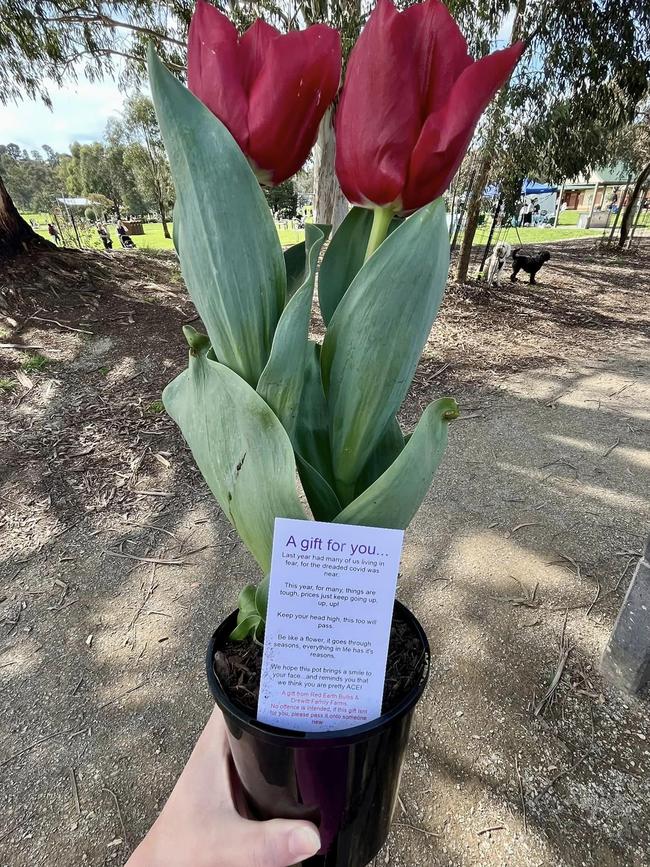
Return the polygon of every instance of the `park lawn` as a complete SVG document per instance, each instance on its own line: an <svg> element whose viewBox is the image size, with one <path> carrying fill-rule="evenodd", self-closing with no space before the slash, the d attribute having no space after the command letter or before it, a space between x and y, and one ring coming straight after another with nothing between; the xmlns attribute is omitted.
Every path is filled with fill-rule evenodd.
<svg viewBox="0 0 650 867"><path fill-rule="evenodd" d="M133 241L139 249L163 250L170 250L174 249L172 238L168 239L164 237L162 224L156 223L143 223L144 235L133 235ZM282 246L288 246L302 242L304 238L304 230L278 228L278 233ZM22 214L25 219L34 218L39 225L38 233L49 239L47 224L50 218L45 214ZM85 230L83 240L84 246L101 249L101 243L94 227L89 230ZM114 249L120 246L115 226L109 224L108 229L114 244ZM173 230L173 225L170 221L168 227L171 236Z"/></svg>
<svg viewBox="0 0 650 867"><path fill-rule="evenodd" d="M523 246L529 244L542 244L557 241L594 237L602 234L602 230L587 230L563 227L557 228L516 228L509 227L501 229L496 228L492 238L492 244L502 242L517 246ZM484 225L478 229L472 246L484 246L487 242L489 235L489 225Z"/></svg>
<svg viewBox="0 0 650 867"><path fill-rule="evenodd" d="M558 228L518 228L496 229L491 243L505 242L515 246L522 246L528 244L542 244L562 240L570 240L601 235L603 230L584 230L565 225ZM134 235L133 240L137 248L151 250L173 250L173 241L164 237L162 223L147 223L143 225L144 235ZM304 230L278 228L279 237L283 248L304 241ZM101 243L94 228L84 230L83 237L84 246L101 249ZM473 246L480 247L486 244L489 233L489 224L480 227L476 234ZM109 233L113 239L114 249L118 249L120 245L114 225L108 225ZM48 239L46 226L47 220L39 220L39 233ZM172 235L173 224L169 222L168 227Z"/></svg>
<svg viewBox="0 0 650 867"><path fill-rule="evenodd" d="M580 212L576 210L568 210L568 209L559 213L558 226L576 226L579 218Z"/></svg>
<svg viewBox="0 0 650 867"><path fill-rule="evenodd" d="M576 226L581 213L587 213L586 211L582 212L575 210L566 210L560 213L559 220L559 226ZM640 217L638 225L646 227L650 225L650 210L645 210ZM619 215L619 224L621 219Z"/></svg>

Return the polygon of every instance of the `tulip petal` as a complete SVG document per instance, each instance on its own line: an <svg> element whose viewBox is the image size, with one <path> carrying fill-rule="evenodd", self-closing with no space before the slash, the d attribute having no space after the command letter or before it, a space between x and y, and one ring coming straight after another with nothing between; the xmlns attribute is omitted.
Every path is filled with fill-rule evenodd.
<svg viewBox="0 0 650 867"><path fill-rule="evenodd" d="M337 143L336 170L343 190L349 200L358 204L388 205L398 200L406 180L410 154L419 134L422 121L418 89L415 85L416 74L411 32L404 16L399 14L390 0L379 0L351 54L342 95L337 113Z"/></svg>
<svg viewBox="0 0 650 867"><path fill-rule="evenodd" d="M442 0L427 0L409 7L401 15L413 38L413 46L422 102L422 121L445 102L454 83L464 69L473 62L468 50L466 41L456 22Z"/></svg>
<svg viewBox="0 0 650 867"><path fill-rule="evenodd" d="M320 122L326 110L336 95L340 79L341 59L340 37L337 31L324 25L314 25L303 31L293 31L270 41L266 48L263 64L250 93L249 104L249 144L247 153L256 166L271 173L271 182L276 185L296 173L304 163L316 139Z"/></svg>
<svg viewBox="0 0 650 867"><path fill-rule="evenodd" d="M446 103L427 118L411 157L408 178L402 201L404 212L412 211L437 198L447 187L461 162L479 119L490 100L511 74L525 48L524 43L518 42L506 49L495 52L468 66L461 74L449 93Z"/></svg>
<svg viewBox="0 0 650 867"><path fill-rule="evenodd" d="M242 149L246 151L248 140L247 101L243 83L243 72L236 28L225 15L205 0L198 0L190 26L188 40L188 85L193 94L206 105L208 109L222 121Z"/></svg>
<svg viewBox="0 0 650 867"><path fill-rule="evenodd" d="M240 54L243 72L243 80L245 91L249 94L257 77L261 71L265 55L271 42L280 36L280 32L274 27L258 18L248 29L240 39Z"/></svg>

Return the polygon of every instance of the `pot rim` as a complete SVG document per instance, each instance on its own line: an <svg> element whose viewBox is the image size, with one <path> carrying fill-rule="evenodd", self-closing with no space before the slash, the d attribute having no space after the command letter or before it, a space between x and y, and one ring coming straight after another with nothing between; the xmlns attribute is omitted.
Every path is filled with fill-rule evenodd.
<svg viewBox="0 0 650 867"><path fill-rule="evenodd" d="M398 719L412 710L422 694L427 683L430 669L430 647L422 626L410 610L396 599L393 610L409 623L422 644L424 655L424 663L422 673L418 681L394 708L375 719L361 725L327 732L303 732L281 728L260 722L253 714L233 702L226 693L214 671L213 661L217 640L228 621L237 616L237 611L232 612L216 629L209 642L206 659L207 677L214 700L226 717L230 717L239 727L262 741L289 748L312 748L329 746L346 746L366 739L391 726Z"/></svg>

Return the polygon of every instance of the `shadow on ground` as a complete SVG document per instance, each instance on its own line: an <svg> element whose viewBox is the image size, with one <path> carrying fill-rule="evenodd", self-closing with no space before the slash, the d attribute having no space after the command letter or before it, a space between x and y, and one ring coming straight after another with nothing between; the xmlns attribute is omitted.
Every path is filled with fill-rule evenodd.
<svg viewBox="0 0 650 867"><path fill-rule="evenodd" d="M464 413L451 429L449 452L427 501L407 534L399 596L420 616L431 639L434 663L425 699L418 705L395 825L377 865L620 865L648 863L650 733L647 706L611 692L598 675L597 664L648 524L648 345L642 334L648 286L628 262L598 265L603 291L589 295L591 259L578 248L554 258L543 287L529 294L521 287L503 287L488 304L450 291L404 408L403 423L409 428L428 401L448 391L458 398ZM233 606L242 583L256 575L254 564L218 511L176 429L157 404L163 385L186 363L179 325L195 317L170 258L158 257L153 277L137 256L131 269L110 271L110 280L81 285L59 298L34 290L14 315L19 324L2 340L40 348L6 353L2 377L28 376L2 397L0 690L2 695L0 862L15 865L122 865L161 807L211 708L203 671L203 652L213 627ZM543 703L561 657L560 641L569 653L554 695ZM27 354L39 352L51 359L40 372L24 370Z"/></svg>

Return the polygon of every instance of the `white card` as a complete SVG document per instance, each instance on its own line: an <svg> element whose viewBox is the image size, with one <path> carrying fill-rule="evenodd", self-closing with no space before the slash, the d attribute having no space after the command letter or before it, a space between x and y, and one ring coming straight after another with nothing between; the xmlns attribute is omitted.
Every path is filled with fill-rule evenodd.
<svg viewBox="0 0 650 867"><path fill-rule="evenodd" d="M257 717L262 722L298 731L332 731L356 726L380 717L391 623L404 531L351 525L277 518L275 522L270 583L259 700Z"/></svg>

